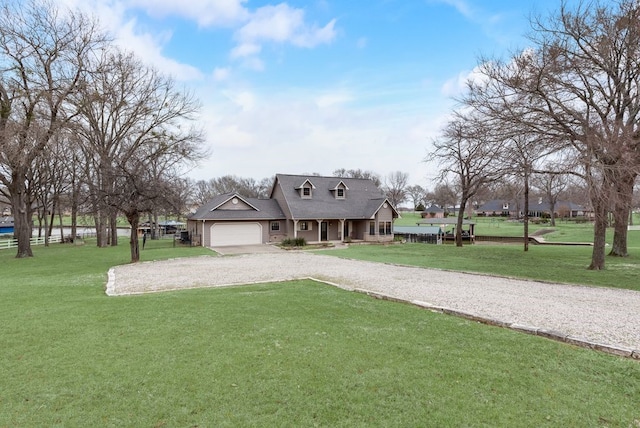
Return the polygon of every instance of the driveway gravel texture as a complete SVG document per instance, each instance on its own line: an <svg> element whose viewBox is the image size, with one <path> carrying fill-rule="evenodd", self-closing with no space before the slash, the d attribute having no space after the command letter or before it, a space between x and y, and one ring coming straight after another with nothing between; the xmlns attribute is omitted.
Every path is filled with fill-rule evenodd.
<svg viewBox="0 0 640 428"><path fill-rule="evenodd" d="M366 292L375 296L406 301L426 308L540 335L629 357L640 358L640 292L629 290L550 283L354 260L301 251L282 251L278 252L224 256L205 256L123 265L110 269L106 293L111 296L116 296L195 288L229 286L312 278L348 290Z"/></svg>

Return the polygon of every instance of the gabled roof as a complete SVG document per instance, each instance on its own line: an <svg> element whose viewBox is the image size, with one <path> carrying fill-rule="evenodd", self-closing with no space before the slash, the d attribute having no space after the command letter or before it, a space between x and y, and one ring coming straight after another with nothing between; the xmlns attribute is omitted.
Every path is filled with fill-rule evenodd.
<svg viewBox="0 0 640 428"><path fill-rule="evenodd" d="M274 220L285 219L285 216L276 200L269 199L247 198L235 193L229 193L214 197L212 200L202 206L193 214L188 218L191 220ZM233 199L234 197L246 204L246 209L222 209L221 207Z"/></svg>
<svg viewBox="0 0 640 428"><path fill-rule="evenodd" d="M439 206L431 204L428 208L424 210L424 212L431 213L443 213L444 211L445 210L439 207Z"/></svg>
<svg viewBox="0 0 640 428"><path fill-rule="evenodd" d="M222 195L221 202L217 205L210 209L210 211L214 211L235 198L237 200L233 202L238 204L238 201L242 201L252 209L257 211L261 211L257 208L250 202L248 200L237 193L230 193Z"/></svg>
<svg viewBox="0 0 640 428"><path fill-rule="evenodd" d="M342 179L339 179L336 183L335 181L335 185L332 183L328 184L330 185L330 190L336 190L340 188L340 185L342 185L344 189L349 190L349 188L344 182Z"/></svg>
<svg viewBox="0 0 640 428"><path fill-rule="evenodd" d="M277 174L274 186L273 196L276 186L280 187L289 210L293 219L326 219L330 218L351 219L368 219L374 217L376 213L386 203L397 213L385 196L372 180L366 179L315 176L311 177L295 175ZM301 198L297 188L307 180L313 180L314 190L311 199ZM333 190L341 183L350 191L344 199L336 199Z"/></svg>
<svg viewBox="0 0 640 428"><path fill-rule="evenodd" d="M306 178L302 183L295 187L295 189L300 189L304 187L307 183L311 186L312 189L314 189L316 188L314 184L309 180L311 179Z"/></svg>

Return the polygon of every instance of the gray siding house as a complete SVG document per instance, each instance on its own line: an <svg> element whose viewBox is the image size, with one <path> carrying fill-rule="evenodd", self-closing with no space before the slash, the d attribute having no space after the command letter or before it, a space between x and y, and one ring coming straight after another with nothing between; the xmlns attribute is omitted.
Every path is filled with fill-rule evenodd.
<svg viewBox="0 0 640 428"><path fill-rule="evenodd" d="M187 229L194 245L211 246L244 245L254 244L277 243L286 238L303 238L308 242L355 240L381 242L393 240L393 221L399 214L372 180L364 179L277 174L269 199L247 198L235 193L220 195L198 209L187 221Z"/></svg>

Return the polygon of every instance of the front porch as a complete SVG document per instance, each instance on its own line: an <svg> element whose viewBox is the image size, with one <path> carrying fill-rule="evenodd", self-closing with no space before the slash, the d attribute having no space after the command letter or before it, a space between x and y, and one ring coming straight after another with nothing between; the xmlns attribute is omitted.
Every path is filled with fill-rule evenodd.
<svg viewBox="0 0 640 428"><path fill-rule="evenodd" d="M288 234L294 239L303 238L309 243L340 242L352 242L356 241L369 242L388 242L393 241L393 221L371 220L327 219L315 219L313 220L292 220L290 225L292 233Z"/></svg>

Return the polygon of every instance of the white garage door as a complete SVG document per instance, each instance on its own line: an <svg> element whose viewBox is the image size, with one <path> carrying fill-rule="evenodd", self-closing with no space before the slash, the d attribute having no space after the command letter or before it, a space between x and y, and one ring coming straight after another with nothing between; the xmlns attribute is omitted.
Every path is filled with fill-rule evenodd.
<svg viewBox="0 0 640 428"><path fill-rule="evenodd" d="M226 223L224 224L214 224L211 228L211 246L249 245L262 244L262 226L258 223Z"/></svg>

